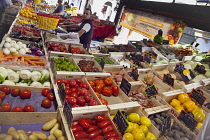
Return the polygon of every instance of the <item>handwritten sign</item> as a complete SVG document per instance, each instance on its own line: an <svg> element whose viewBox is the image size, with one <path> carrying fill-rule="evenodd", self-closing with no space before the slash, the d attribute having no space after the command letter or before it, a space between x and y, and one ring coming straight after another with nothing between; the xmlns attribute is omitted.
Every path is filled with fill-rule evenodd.
<svg viewBox="0 0 210 140"><path fill-rule="evenodd" d="M182 111L178 117L178 119L184 123L189 129L193 131L196 127L198 123L195 119L186 112L182 110Z"/></svg>
<svg viewBox="0 0 210 140"><path fill-rule="evenodd" d="M123 114L122 114L120 110L118 110L114 118L113 119L116 124L122 135L124 134L126 129L127 129L128 125L128 123L125 118Z"/></svg>
<svg viewBox="0 0 210 140"><path fill-rule="evenodd" d="M120 85L121 90L127 95L129 94L131 88L131 84L124 78L123 78Z"/></svg>

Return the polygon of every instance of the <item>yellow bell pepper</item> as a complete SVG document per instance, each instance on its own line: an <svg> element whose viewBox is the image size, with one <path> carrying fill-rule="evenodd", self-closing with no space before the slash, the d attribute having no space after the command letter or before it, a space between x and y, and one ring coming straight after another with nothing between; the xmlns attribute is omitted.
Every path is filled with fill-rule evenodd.
<svg viewBox="0 0 210 140"><path fill-rule="evenodd" d="M196 107L195 102L191 101L188 101L184 103L185 108L186 106L187 111L191 112L196 109L197 109L197 105Z"/></svg>
<svg viewBox="0 0 210 140"><path fill-rule="evenodd" d="M199 122L198 123L196 127L199 131L201 129L203 124Z"/></svg>
<svg viewBox="0 0 210 140"><path fill-rule="evenodd" d="M177 112L181 113L182 109L183 110L185 109L181 106L177 106L173 107L175 108Z"/></svg>
<svg viewBox="0 0 210 140"><path fill-rule="evenodd" d="M183 93L178 95L178 101L179 99L180 103L184 103L188 101L190 101L190 99L188 95L189 94Z"/></svg>
<svg viewBox="0 0 210 140"><path fill-rule="evenodd" d="M195 119L200 122L201 122L205 119L205 115L203 111L203 109L199 108L198 108L194 110L193 109L192 114L193 114Z"/></svg>
<svg viewBox="0 0 210 140"><path fill-rule="evenodd" d="M129 133L133 133L132 132L134 129L134 124L132 122L128 122L128 126L126 130L125 131L125 132Z"/></svg>
<svg viewBox="0 0 210 140"><path fill-rule="evenodd" d="M173 99L171 103L169 104L173 107L178 106L180 106L180 102L176 99Z"/></svg>

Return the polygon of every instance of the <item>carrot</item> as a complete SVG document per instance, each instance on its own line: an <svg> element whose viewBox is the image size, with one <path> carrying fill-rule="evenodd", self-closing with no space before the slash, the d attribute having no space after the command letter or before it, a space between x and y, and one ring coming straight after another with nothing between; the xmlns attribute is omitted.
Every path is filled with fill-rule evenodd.
<svg viewBox="0 0 210 140"><path fill-rule="evenodd" d="M24 62L24 57L21 57L21 62Z"/></svg>
<svg viewBox="0 0 210 140"><path fill-rule="evenodd" d="M14 61L18 61L18 58L16 57L14 57Z"/></svg>
<svg viewBox="0 0 210 140"><path fill-rule="evenodd" d="M34 66L38 66L36 64L27 58L24 59L30 64Z"/></svg>
<svg viewBox="0 0 210 140"><path fill-rule="evenodd" d="M38 61L32 61L37 65L45 65L45 63Z"/></svg>
<svg viewBox="0 0 210 140"><path fill-rule="evenodd" d="M26 59L33 60L40 60L40 58L36 58L32 57L33 58L28 58Z"/></svg>
<svg viewBox="0 0 210 140"><path fill-rule="evenodd" d="M6 61L8 59L2 58L0 58L0 61Z"/></svg>

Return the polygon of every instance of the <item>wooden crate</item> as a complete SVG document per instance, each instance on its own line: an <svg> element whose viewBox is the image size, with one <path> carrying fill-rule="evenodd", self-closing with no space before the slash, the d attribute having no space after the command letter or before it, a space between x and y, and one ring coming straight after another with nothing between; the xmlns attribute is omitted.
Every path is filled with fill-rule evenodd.
<svg viewBox="0 0 210 140"><path fill-rule="evenodd" d="M128 97L120 88L119 86L119 95L117 96L109 96L111 97L105 96L101 94L102 98L106 99L107 100L109 105L114 104L122 103L127 102L131 102L131 101ZM91 74L86 74L86 79L89 80L93 80L93 81L97 79L103 79L110 76L110 74L108 73L94 74L95 73ZM113 85L115 86L117 85L114 81Z"/></svg>
<svg viewBox="0 0 210 140"><path fill-rule="evenodd" d="M139 114L140 118L142 116L146 116L139 110L141 110L139 104L136 102L133 102L129 103L125 103L114 105L108 105L108 108L111 115L115 115L116 114L118 110L123 111L127 114L127 115L131 113L135 113ZM158 139L159 133L157 129L153 124L149 129L150 133L151 131Z"/></svg>

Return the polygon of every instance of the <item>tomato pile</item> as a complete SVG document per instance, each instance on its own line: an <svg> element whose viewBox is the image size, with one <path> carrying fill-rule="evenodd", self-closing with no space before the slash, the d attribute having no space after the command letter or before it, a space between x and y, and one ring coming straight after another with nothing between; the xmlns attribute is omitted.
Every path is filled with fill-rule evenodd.
<svg viewBox="0 0 210 140"><path fill-rule="evenodd" d="M106 77L106 78L102 80L103 79L98 79L94 81L90 80L88 80L88 82L95 92L101 93L101 94L105 96L109 96L114 95L112 96L117 96L119 95L119 91L118 86L113 86L113 82L114 83L112 79L110 77Z"/></svg>
<svg viewBox="0 0 210 140"><path fill-rule="evenodd" d="M85 54L85 51L81 50L79 49L81 48L71 47L71 53L76 54Z"/></svg>
<svg viewBox="0 0 210 140"><path fill-rule="evenodd" d="M109 118L105 116L100 115L96 115L94 119L89 119L81 118L81 119L77 121L73 121L71 129L76 140L122 140L122 139L117 131L115 131L115 128Z"/></svg>
<svg viewBox="0 0 210 140"><path fill-rule="evenodd" d="M58 87L59 86L61 82L65 85L65 91L66 95L65 97L66 101L70 103L72 106L73 107L90 106L94 106L99 104L97 102L91 94L89 87L87 83L83 83L82 79L78 79L80 78L73 80L57 79L56 83L57 83Z"/></svg>
<svg viewBox="0 0 210 140"><path fill-rule="evenodd" d="M51 51L64 52L68 52L67 48L65 48L67 47L63 45L58 43L49 43L48 46L48 50Z"/></svg>
<svg viewBox="0 0 210 140"><path fill-rule="evenodd" d="M11 94L11 96L15 97L19 97L24 100L29 99L30 99L32 94L30 90L22 90L19 88L18 87L14 88L11 89L11 88L7 86L3 86L1 87L0 88L0 112L30 112L34 112L35 109L34 108L32 105L25 105L23 108L19 106L12 108L11 104L7 103L2 104L3 100L7 97L5 96ZM41 106L45 108L47 108L51 107L52 103L50 102L55 100L55 95L52 93L50 93L50 89L43 89L42 91L42 95L48 97L45 99L43 99Z"/></svg>

